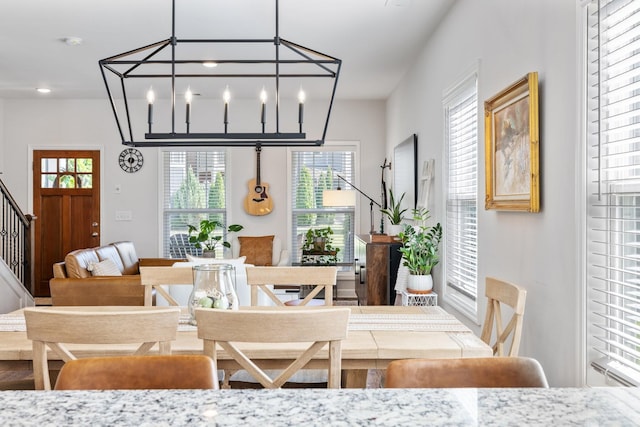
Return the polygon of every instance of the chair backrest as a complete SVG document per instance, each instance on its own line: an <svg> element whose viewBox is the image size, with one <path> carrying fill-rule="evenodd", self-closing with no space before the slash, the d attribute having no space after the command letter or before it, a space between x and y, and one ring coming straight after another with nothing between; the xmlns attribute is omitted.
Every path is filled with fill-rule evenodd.
<svg viewBox="0 0 640 427"><path fill-rule="evenodd" d="M50 280L49 284L53 306L140 306L144 305L144 288L132 281L128 283L117 283L120 278L116 278L116 283L113 282L114 278L102 277L93 277L86 282L70 283L64 279L61 280L54 278Z"/></svg>
<svg viewBox="0 0 640 427"><path fill-rule="evenodd" d="M390 388L464 388L468 387L481 388L526 387L549 387L542 367L535 359L519 357L487 357L483 358L435 359L409 359L392 361L387 367L385 382L385 387Z"/></svg>
<svg viewBox="0 0 640 427"><path fill-rule="evenodd" d="M203 355L160 355L158 356L128 356L87 358L69 361L62 367L55 385L55 390L105 390L128 389L218 389L217 373L210 357Z"/></svg>
<svg viewBox="0 0 640 427"><path fill-rule="evenodd" d="M194 244L189 242L189 238L188 234L180 233L169 236L169 250L171 258L178 258L185 259L187 254L195 256L202 256L202 248Z"/></svg>
<svg viewBox="0 0 640 427"><path fill-rule="evenodd" d="M501 356L517 356L519 349L521 338L526 296L526 290L514 284L496 279L491 277L487 277L485 294L487 298L487 306L485 320L480 338L486 343L492 346L494 355ZM507 324L503 327L502 310L501 304L509 306L513 311L512 317ZM504 348L510 338L511 344L507 353L505 353ZM491 344L492 332L495 327L495 341Z"/></svg>
<svg viewBox="0 0 640 427"><path fill-rule="evenodd" d="M350 310L346 308L330 308L302 309L290 308L277 310L269 309L243 310L236 311L228 310L196 309L196 318L199 338L204 340L204 353L212 357L217 369L218 363L217 344L221 347L233 360L266 388L280 388L294 374L301 369L328 343L328 388L340 388L341 370L341 341L347 337L347 327ZM234 343L311 343L304 351L296 352L297 345L283 351L292 352L292 362L272 379Z"/></svg>
<svg viewBox="0 0 640 427"><path fill-rule="evenodd" d="M194 280L192 268L183 267L179 268L175 268L166 266L140 266L140 282L144 287L145 305L148 306L152 305L152 290L155 289L157 293L163 296L171 306L181 306L169 293L162 285L188 285L193 286Z"/></svg>
<svg viewBox="0 0 640 427"><path fill-rule="evenodd" d="M175 340L180 313L180 309L176 307L95 307L88 308L78 307L29 307L24 309L28 339L32 340L33 350L34 377L36 389L51 390L47 357L47 346L65 362L78 359L64 344L141 344L133 354L144 355L158 342L160 354L171 354L171 341ZM104 350L96 349L98 353L109 353L110 349L105 347Z"/></svg>
<svg viewBox="0 0 640 427"><path fill-rule="evenodd" d="M310 285L315 286L307 296L301 301L299 305L307 305L318 293L324 289L324 295L325 305L331 306L333 302L333 290L336 284L337 276L337 267L330 266L314 267L246 267L247 279L247 283L251 288L251 306L258 305L258 292L263 291L277 306L284 306L284 304L272 291L268 285Z"/></svg>

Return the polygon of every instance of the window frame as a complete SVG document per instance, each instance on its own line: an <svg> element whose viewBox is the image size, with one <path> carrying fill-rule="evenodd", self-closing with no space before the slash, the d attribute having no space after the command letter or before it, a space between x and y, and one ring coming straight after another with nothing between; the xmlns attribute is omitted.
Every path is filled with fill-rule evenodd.
<svg viewBox="0 0 640 427"><path fill-rule="evenodd" d="M444 223L443 262L442 274L444 278L442 287L443 301L477 324L479 324L479 315L478 304L480 287L478 280L478 207L479 200L478 193L478 180L480 164L478 151L480 148L478 127L480 106L478 94L478 83L479 79L478 64L474 64L471 68L458 79L455 84L443 92L443 121L444 145L443 150L444 156L443 166L444 186L443 193L445 224ZM449 109L463 104L469 98L469 91L474 91L475 101L475 141L472 148L475 153L475 188L470 194L474 194L475 210L475 271L471 274L475 275L475 296L470 296L461 290L449 285L449 271L454 263L450 258L451 238L454 235L450 227L449 220L450 186L450 171L449 167L450 153L450 137L448 113Z"/></svg>
<svg viewBox="0 0 640 427"><path fill-rule="evenodd" d="M222 215L224 226L222 227L223 241L226 240L226 233L229 210L229 192L230 184L227 178L228 174L230 161L228 149L218 147L214 148L196 147L183 148L177 147L170 147L159 150L158 163L159 164L158 171L159 193L158 201L159 223L158 235L160 236L159 249L159 257L168 257L170 252L169 243L170 233L165 236L165 229L170 232L170 228L166 223L166 219L169 211L177 210L173 208L167 208L165 197L166 183L165 156L169 153L207 153L209 152L222 153L224 166L225 202L225 207L216 209L214 213ZM185 213L202 213L207 210L212 210L207 208L196 208L194 209L185 209ZM223 249L218 248L216 252Z"/></svg>
<svg viewBox="0 0 640 427"><path fill-rule="evenodd" d="M616 47L606 49L606 29L602 31L598 22L600 1L593 0L582 3L580 24L582 83L581 146L579 152L581 159L581 198L583 208L581 218L581 239L582 257L580 267L582 290L581 300L583 341L582 347L584 380L588 386L615 385L640 385L640 366L630 368L615 360L622 355L640 351L632 342L640 340L640 332L634 336L625 324L626 301L639 306L640 296L633 295L635 286L627 275L635 276L637 281L640 273L633 273L640 265L637 260L631 266L625 263L634 257L626 254L625 250L635 248L639 239L626 240L635 230L629 230L625 224L640 224L639 204L640 196L640 184L637 176L616 176L616 172L640 168L638 161L626 163L616 160L617 155L626 160L640 157L640 150L624 144L640 144L637 130L632 138L626 134L620 140L611 129L628 127L614 122L620 117L630 116L636 120L640 117L640 108L631 105L607 115L616 103L609 98L617 90L612 88L615 78L621 78L626 74L639 74L630 70L616 71L610 84L606 68L618 66L600 60L623 50ZM635 198L627 209L636 210L634 214L617 215L625 210L625 205L613 203L616 198ZM635 16L634 26L618 35L626 35L640 27L640 7L633 13L625 16ZM631 70L636 70L640 60L640 53L634 53L622 62L632 63ZM632 5L632 2L617 1L616 6ZM640 331L637 320L630 330ZM632 317L640 318L640 310L636 309ZM630 177L637 181L630 184L624 181ZM607 99L606 105L600 105L601 99ZM615 36L609 39L613 41L623 38ZM636 88L634 97L638 97L640 90ZM605 41L604 45L598 45L602 37ZM640 364L640 357L636 356L636 364ZM609 358L605 353L612 353L614 357ZM596 196L600 192L600 202Z"/></svg>
<svg viewBox="0 0 640 427"><path fill-rule="evenodd" d="M287 240L290 245L290 250L292 262L294 262L295 255L294 254L296 249L293 244L293 207L294 203L293 196L293 181L291 178L293 171L293 152L299 152L354 151L353 167L354 173L354 179L353 184L359 187L360 165L360 141L326 141L322 147L287 147ZM353 235L351 239L352 249L352 253L355 258L355 237L360 227L360 203L357 201L353 211L354 218L353 223ZM338 271L338 279L349 280L354 277L353 259L349 266L343 264ZM342 189L346 184L337 178L334 183L340 182ZM340 209L345 211L348 209Z"/></svg>

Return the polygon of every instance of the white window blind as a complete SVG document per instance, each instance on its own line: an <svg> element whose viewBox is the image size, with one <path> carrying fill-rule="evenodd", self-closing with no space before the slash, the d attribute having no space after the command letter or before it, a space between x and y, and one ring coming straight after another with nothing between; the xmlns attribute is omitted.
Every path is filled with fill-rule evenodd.
<svg viewBox="0 0 640 427"><path fill-rule="evenodd" d="M474 72L446 94L443 102L445 121L446 163L446 206L445 245L445 297L449 303L472 318L477 317L477 149L477 74Z"/></svg>
<svg viewBox="0 0 640 427"><path fill-rule="evenodd" d="M586 263L588 334L588 358L595 369L624 384L640 386L640 0L600 0L588 4L587 77L588 102L587 181L587 246Z"/></svg>
<svg viewBox="0 0 640 427"><path fill-rule="evenodd" d="M354 253L354 247L355 207L323 207L322 202L322 196L323 190L334 190L339 187L346 190L351 190L350 186L336 176L338 175L355 184L355 147L342 147L325 145L322 151L317 150L292 150L291 156L292 244L292 262L300 262L305 233L310 229L330 227L333 232L331 245L340 249L337 255L338 262L345 263L353 263Z"/></svg>
<svg viewBox="0 0 640 427"><path fill-rule="evenodd" d="M184 258L186 254L201 255L201 248L196 247L188 242L188 233L187 224L197 226L202 219L217 220L226 224L226 156L224 150L218 151L164 151L162 160L163 184L163 233L162 237L163 247L163 257ZM222 248L219 247L217 257L222 256ZM226 225L221 230L220 234L226 229Z"/></svg>

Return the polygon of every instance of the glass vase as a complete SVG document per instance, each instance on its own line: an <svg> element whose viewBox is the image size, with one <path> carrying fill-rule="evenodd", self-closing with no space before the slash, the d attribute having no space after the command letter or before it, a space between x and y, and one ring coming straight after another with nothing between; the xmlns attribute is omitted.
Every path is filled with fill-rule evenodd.
<svg viewBox="0 0 640 427"><path fill-rule="evenodd" d="M239 305L237 295L235 289L235 270L233 266L229 264L202 264L193 267L194 282L192 291L189 300L189 311L191 324L196 325L195 313L195 309L200 307L204 308L237 310Z"/></svg>

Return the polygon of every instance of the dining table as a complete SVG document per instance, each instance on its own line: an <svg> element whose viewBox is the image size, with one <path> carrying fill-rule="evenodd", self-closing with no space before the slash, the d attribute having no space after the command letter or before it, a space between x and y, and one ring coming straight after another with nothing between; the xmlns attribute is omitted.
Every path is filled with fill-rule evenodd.
<svg viewBox="0 0 640 427"><path fill-rule="evenodd" d="M342 343L343 386L349 388L365 388L368 371L372 369L384 370L392 360L411 358L440 358L483 357L492 356L492 349L459 320L438 306L349 306L350 314L347 337ZM22 309L11 313L0 315L0 371L32 369L32 342L27 338ZM281 369L306 348L304 343L240 343L239 346L265 369ZM197 336L197 327L192 325L186 309L179 322L176 340L172 342L172 354L202 354L204 344ZM135 349L135 345L95 345L69 344L68 348L80 357L129 354ZM218 368L231 371L239 369L239 365L222 350L218 356ZM309 369L326 368L327 349L323 349L305 367ZM58 360L53 352L49 352L49 367L54 370L59 369L63 362ZM265 310L283 308L271 307L259 307ZM285 309L314 309L290 307ZM245 307L252 310L258 307Z"/></svg>
<svg viewBox="0 0 640 427"><path fill-rule="evenodd" d="M190 390L43 391L0 391L0 425L9 426L214 426L416 426L640 426L640 392L639 388L607 387L603 388L415 389L289 389L261 390L252 389Z"/></svg>

